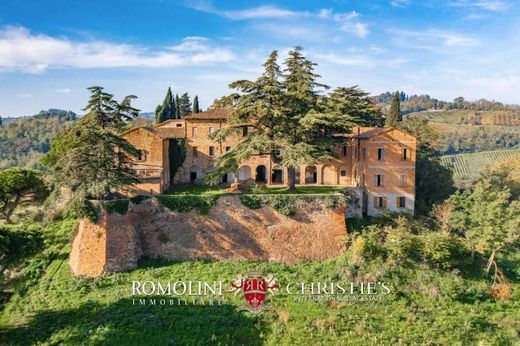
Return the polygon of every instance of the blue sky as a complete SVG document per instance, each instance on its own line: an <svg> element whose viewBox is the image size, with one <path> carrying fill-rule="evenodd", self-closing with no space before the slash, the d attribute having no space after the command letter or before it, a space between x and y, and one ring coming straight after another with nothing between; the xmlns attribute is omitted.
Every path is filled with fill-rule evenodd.
<svg viewBox="0 0 520 346"><path fill-rule="evenodd" d="M282 57L295 45L304 46L306 56L318 64L317 70L322 76L322 82L332 86L358 85L370 93L399 90L412 94L426 93L438 98L450 100L459 95L471 100L485 97L508 103L520 103L520 2L513 0L452 0L306 1L266 1L130 0L70 0L0 0L0 116L29 115L48 108L70 109L79 112L88 98L87 86L101 85L118 97L133 93L139 97L135 105L144 111L153 111L162 100L169 85L179 94L187 91L192 95L198 94L204 108L216 98L229 93L228 84L237 79L255 78L261 71L261 65L271 50L278 49Z"/></svg>

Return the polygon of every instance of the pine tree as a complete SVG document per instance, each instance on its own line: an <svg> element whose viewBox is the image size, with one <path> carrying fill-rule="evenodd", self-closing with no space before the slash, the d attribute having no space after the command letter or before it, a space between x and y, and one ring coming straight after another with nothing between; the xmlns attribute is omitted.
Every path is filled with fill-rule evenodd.
<svg viewBox="0 0 520 346"><path fill-rule="evenodd" d="M50 169L50 181L57 187L65 186L69 188L79 197L88 197L102 199L109 197L111 193L120 189L125 186L139 182L134 171L131 167L131 159L138 155L138 150L119 135L126 123L137 116L139 111L130 105L133 95L125 97L121 103L114 100L110 94L105 93L101 87L88 88L92 94L86 108L87 114L70 127L63 130L55 137L51 145L51 149L42 159L41 163Z"/></svg>
<svg viewBox="0 0 520 346"><path fill-rule="evenodd" d="M178 94L176 94L175 99L176 118L179 119L181 119L182 118L180 110L180 100Z"/></svg>
<svg viewBox="0 0 520 346"><path fill-rule="evenodd" d="M286 61L286 69L282 72L277 62L278 52L273 51L263 66L265 71L254 81L240 80L230 84L230 87L239 91L217 101L216 106L233 107L228 119L228 126L209 135L214 140L223 140L228 137L243 133L243 128L248 128L247 134L230 150L217 158L213 171L207 174L207 180L215 181L225 173L237 172L239 164L250 157L259 154L270 155L272 160L289 169L288 189L295 189L295 172L302 164L314 164L320 160L334 157L333 148L340 143L340 137L330 136L330 132L339 132L348 133L354 124L351 116L331 106L329 98L319 95L319 89L325 87L316 81L319 76L313 72L314 64L302 56L300 46L289 52L289 57Z"/></svg>
<svg viewBox="0 0 520 346"><path fill-rule="evenodd" d="M198 95L195 95L193 102L193 113L199 113L200 111L198 97ZM0 124L1 126L1 122Z"/></svg>
<svg viewBox="0 0 520 346"><path fill-rule="evenodd" d="M179 99L178 104L180 118L184 118L187 114L188 115L192 113L192 108L188 93L184 93Z"/></svg>
<svg viewBox="0 0 520 346"><path fill-rule="evenodd" d="M402 120L402 116L400 106L400 94L397 90L393 96L391 106L386 119L385 124L386 127L394 127L398 125Z"/></svg>

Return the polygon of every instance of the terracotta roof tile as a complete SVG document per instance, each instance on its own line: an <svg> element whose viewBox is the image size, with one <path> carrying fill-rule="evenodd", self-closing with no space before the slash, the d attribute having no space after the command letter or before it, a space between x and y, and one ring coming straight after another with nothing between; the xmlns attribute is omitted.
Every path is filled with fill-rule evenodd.
<svg viewBox="0 0 520 346"><path fill-rule="evenodd" d="M196 113L189 115L184 117L184 119L189 120L227 120L228 116L230 112L230 109L224 108L213 108L215 109L210 109L204 112Z"/></svg>

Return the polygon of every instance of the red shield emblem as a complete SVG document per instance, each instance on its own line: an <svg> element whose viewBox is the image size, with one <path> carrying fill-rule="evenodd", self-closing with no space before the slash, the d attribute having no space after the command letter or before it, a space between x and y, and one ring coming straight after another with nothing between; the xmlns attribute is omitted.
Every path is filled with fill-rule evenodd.
<svg viewBox="0 0 520 346"><path fill-rule="evenodd" d="M231 285L230 290L236 295L243 290L243 295L249 306L241 306L236 309L237 311L241 311L245 310L255 314L271 309L270 307L263 304L268 294L273 294L277 291L279 286L276 283L275 277L271 274L264 278L261 272L251 272L246 275L238 275Z"/></svg>
<svg viewBox="0 0 520 346"><path fill-rule="evenodd" d="M243 284L243 288L244 296L248 303L251 307L255 308L261 305L266 296L267 285L265 280L262 278L253 278L245 280Z"/></svg>

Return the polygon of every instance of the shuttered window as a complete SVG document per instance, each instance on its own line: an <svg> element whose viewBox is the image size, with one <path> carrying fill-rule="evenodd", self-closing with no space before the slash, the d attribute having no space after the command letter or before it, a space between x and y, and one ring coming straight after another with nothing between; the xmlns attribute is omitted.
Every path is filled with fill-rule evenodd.
<svg viewBox="0 0 520 346"><path fill-rule="evenodd" d="M386 208L387 206L387 197L374 197L374 207L377 208Z"/></svg>

